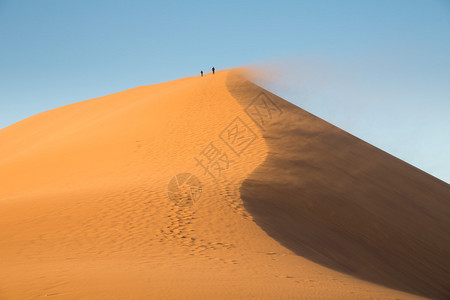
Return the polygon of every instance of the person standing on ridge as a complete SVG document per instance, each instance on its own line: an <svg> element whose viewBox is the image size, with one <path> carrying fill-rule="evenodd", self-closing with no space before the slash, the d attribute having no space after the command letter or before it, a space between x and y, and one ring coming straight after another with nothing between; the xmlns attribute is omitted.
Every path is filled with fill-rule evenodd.
<svg viewBox="0 0 450 300"><path fill-rule="evenodd" d="M214 76L215 73L215 69L216 68L212 67L212 72Z"/></svg>
<svg viewBox="0 0 450 300"><path fill-rule="evenodd" d="M203 77L203 70L201 70L201 71L200 74L201 72L201 77Z"/></svg>

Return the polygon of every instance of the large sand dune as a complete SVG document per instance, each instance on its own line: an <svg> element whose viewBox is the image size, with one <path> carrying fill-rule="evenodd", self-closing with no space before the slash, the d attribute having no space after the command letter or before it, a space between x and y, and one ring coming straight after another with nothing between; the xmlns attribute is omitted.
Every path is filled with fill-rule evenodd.
<svg viewBox="0 0 450 300"><path fill-rule="evenodd" d="M246 80L239 69L133 89L42 113L0 130L0 299L254 299L409 299L426 297L446 299L450 296L449 185L397 159L292 105Z"/></svg>

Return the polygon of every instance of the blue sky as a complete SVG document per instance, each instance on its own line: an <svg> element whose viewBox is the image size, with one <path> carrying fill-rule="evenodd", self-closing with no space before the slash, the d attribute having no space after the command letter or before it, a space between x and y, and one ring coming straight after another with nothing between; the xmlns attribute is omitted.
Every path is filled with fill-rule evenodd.
<svg viewBox="0 0 450 300"><path fill-rule="evenodd" d="M450 182L450 79L450 0L296 1L143 1L120 1L0 0L0 129L36 113L71 103L109 94L137 86L157 83L198 74L200 69L209 70L213 64L219 69L248 65L263 66L276 80L261 82L264 86L288 100L386 151L445 181Z"/></svg>

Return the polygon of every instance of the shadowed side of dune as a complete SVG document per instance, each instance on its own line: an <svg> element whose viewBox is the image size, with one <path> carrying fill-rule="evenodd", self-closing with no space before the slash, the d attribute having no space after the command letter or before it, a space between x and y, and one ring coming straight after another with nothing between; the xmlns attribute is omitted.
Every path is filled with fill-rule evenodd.
<svg viewBox="0 0 450 300"><path fill-rule="evenodd" d="M428 297L445 299L450 297L450 186L445 183L318 118L246 80L237 71L228 75L227 88L261 129L269 150L266 160L241 184L241 196L247 209L253 216L255 221L271 236L296 253L323 265L378 284Z"/></svg>

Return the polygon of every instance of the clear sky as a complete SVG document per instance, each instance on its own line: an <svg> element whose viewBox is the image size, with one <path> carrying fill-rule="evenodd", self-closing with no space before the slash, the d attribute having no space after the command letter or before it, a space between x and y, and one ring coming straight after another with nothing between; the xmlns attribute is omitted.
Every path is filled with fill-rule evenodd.
<svg viewBox="0 0 450 300"><path fill-rule="evenodd" d="M72 1L50 0L0 0L0 129L36 113L71 103L109 94L137 86L158 83L196 74L215 65L218 70L246 65L264 66L271 76L279 79L268 82L261 81L265 87L305 109L382 149L445 181L450 183L450 0L282 1L148 1L82 0Z"/></svg>

